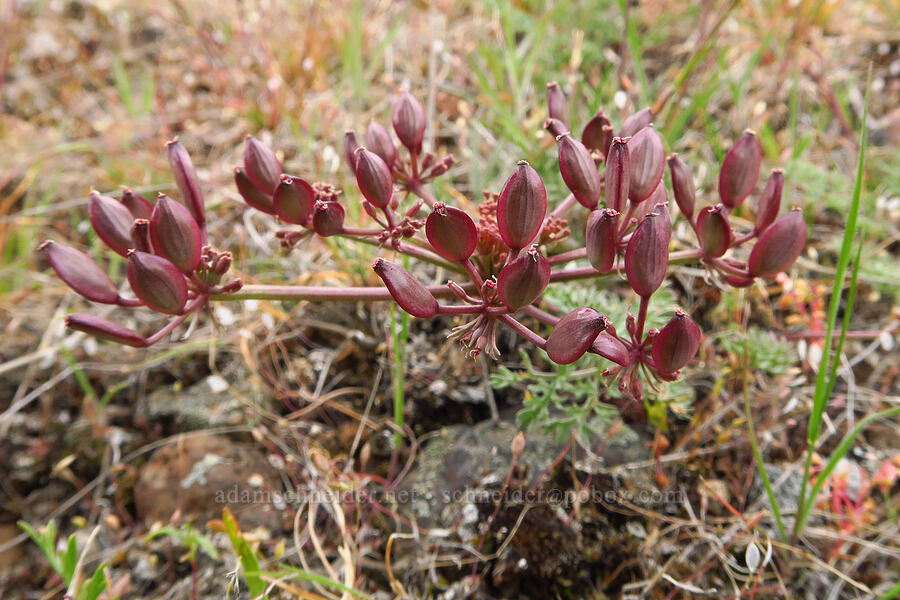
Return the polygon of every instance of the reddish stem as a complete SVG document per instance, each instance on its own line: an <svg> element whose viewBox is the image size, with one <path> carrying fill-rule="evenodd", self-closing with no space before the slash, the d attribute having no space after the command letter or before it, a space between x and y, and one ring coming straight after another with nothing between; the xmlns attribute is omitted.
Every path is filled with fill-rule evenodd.
<svg viewBox="0 0 900 600"><path fill-rule="evenodd" d="M544 349L546 345L546 339L545 339L517 320L508 314L503 314L498 316L499 319L512 329L527 339L532 343L542 349Z"/></svg>

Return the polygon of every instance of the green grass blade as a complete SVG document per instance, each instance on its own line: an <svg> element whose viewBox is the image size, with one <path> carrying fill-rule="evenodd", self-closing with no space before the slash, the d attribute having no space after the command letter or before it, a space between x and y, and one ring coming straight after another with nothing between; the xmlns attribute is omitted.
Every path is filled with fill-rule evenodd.
<svg viewBox="0 0 900 600"><path fill-rule="evenodd" d="M820 435L823 416L826 409L829 391L833 389L836 369L830 369L831 361L839 363L840 355L831 356L834 330L841 298L844 280L852 251L853 242L856 232L861 200L867 142L867 123L870 85L868 84L860 127L860 147L853 196L847 218L846 226L836 269L832 296L830 300L823 348L818 371L812 411L807 432L807 440L808 444L798 508L802 512L810 508L806 505L813 501L814 495L807 496L806 491L808 487L813 454ZM798 535L802 529L803 521L798 518L795 523L794 534ZM845 317L841 337L845 336L847 321Z"/></svg>
<svg viewBox="0 0 900 600"><path fill-rule="evenodd" d="M879 600L893 600L896 598L900 597L900 581L897 581L886 593L879 597Z"/></svg>
<svg viewBox="0 0 900 600"><path fill-rule="evenodd" d="M642 63L640 42L633 18L629 13L628 0L619 0L619 6L625 21L626 33L626 38L640 89L639 92L639 106L643 107L649 105L649 100L651 92L645 70Z"/></svg>
<svg viewBox="0 0 900 600"><path fill-rule="evenodd" d="M394 421L398 428L402 429L404 425L404 412L405 400L404 396L406 361L406 346L408 339L410 316L405 311L401 311L400 326L398 330L396 313L400 309L392 302L390 308L390 318L391 336L393 351L393 366L392 388ZM399 449L403 442L403 434L398 431L395 435L395 447ZM409 256L404 256L404 268L409 268Z"/></svg>
<svg viewBox="0 0 900 600"><path fill-rule="evenodd" d="M762 455L759 448L752 417L748 391L747 378L744 376L743 393L744 399L745 417L747 421L748 433L758 472L762 480L773 511L780 537L783 541L787 541L786 531L784 526L780 508L762 459ZM745 361L749 362L749 343L745 338Z"/></svg>
<svg viewBox="0 0 900 600"><path fill-rule="evenodd" d="M77 382L83 391L85 395L95 401L98 400L95 390L81 367L70 351L65 347L60 344L60 351L72 370Z"/></svg>
<svg viewBox="0 0 900 600"><path fill-rule="evenodd" d="M314 582L327 587L341 590L359 598L371 600L371 596L343 584L327 577L289 565L283 564L278 566L281 570L277 572L266 572L260 573L261 576L274 577L280 577L291 576L301 580Z"/></svg>
<svg viewBox="0 0 900 600"><path fill-rule="evenodd" d="M821 490L829 476L833 472L841 458L845 456L851 448L857 436L871 423L876 420L900 414L900 406L868 415L862 419L851 431L846 434L832 454L824 469L819 473L806 501L798 512L795 532L800 532L808 519L815 499Z"/></svg>
<svg viewBox="0 0 900 600"><path fill-rule="evenodd" d="M79 600L96 600L106 590L106 582L105 571L108 567L108 563L104 562L98 566L90 580L85 582L79 594Z"/></svg>

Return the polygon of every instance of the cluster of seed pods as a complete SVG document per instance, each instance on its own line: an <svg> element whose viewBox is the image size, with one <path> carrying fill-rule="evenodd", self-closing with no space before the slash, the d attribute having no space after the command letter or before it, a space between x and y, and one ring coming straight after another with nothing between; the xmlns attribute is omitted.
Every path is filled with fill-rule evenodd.
<svg viewBox="0 0 900 600"><path fill-rule="evenodd" d="M173 317L165 327L148 337L113 321L87 313L74 313L67 316L66 323L72 329L86 332L104 339L135 347L148 346L163 338L188 317L206 307L212 295L233 293L243 287L239 278L222 282L232 264L231 252L218 252L207 244L204 199L192 161L183 146L176 140L167 144L169 161L184 204L161 193L154 203L126 188L118 199L93 191L89 199L89 216L93 230L110 249L127 259L127 279L134 297L125 297L104 269L88 255L75 248L51 241L44 241L38 248L60 278L86 299L99 303L133 307L142 306Z"/></svg>
<svg viewBox="0 0 900 600"><path fill-rule="evenodd" d="M422 151L427 118L421 104L408 92L399 93L392 108L392 126L400 148L387 128L371 122L362 147L354 131L344 134L344 152L373 227L347 227L340 191L328 184L285 174L273 149L248 136L242 166L234 169L235 185L248 205L293 226L277 233L283 246L292 247L307 237L341 235L374 243L390 254L405 254L444 268L452 277L440 291L425 285L401 265L382 255L372 265L392 298L405 312L423 319L446 313L469 319L449 332L473 357L483 353L498 359L497 332L504 325L545 350L551 360L565 365L592 351L615 363L606 373L618 378L620 390L638 399L645 381L672 381L697 352L702 338L698 325L680 309L663 328L644 331L649 300L666 278L673 225L663 176L668 162L676 205L698 237L698 248L680 251L679 257L700 260L719 283L742 287L790 267L806 243L806 224L798 210L779 217L784 175L775 169L759 199L753 230L737 235L728 216L753 193L759 176L762 150L750 130L727 153L718 178L719 203L698 208L693 177L678 155L666 157L662 140L653 127L649 108L630 115L616 133L609 118L600 110L583 128L580 140L571 135L566 96L554 82L547 90L550 117L544 125L557 141L559 172L571 194L548 213L548 196L541 176L525 161L518 162L498 194L485 193L477 222L461 209L434 198L427 184L453 167L454 158ZM128 277L139 304L164 313L182 316L206 302L211 295L233 293L240 281L218 285L231 259L206 247L202 199L190 159L177 142L169 145L170 160L186 205L162 196L154 205L128 192L119 200L97 195L91 198L91 220L97 233L113 250L129 257ZM622 274L640 301L637 316L628 315L623 335L598 307L582 307L562 316L541 309L541 295L551 282ZM43 247L60 277L89 300L129 305L98 265L76 250L47 242ZM69 325L130 345L146 345L150 340L94 317L72 315ZM569 233L563 214L578 204L588 211L582 248L556 253L553 245ZM524 324L517 315L528 316L553 327L546 339ZM736 257L731 249L757 239L746 261ZM333 297L364 299L358 288L337 289ZM567 262L584 259L590 267L562 268ZM451 305L439 302L438 297L456 299Z"/></svg>

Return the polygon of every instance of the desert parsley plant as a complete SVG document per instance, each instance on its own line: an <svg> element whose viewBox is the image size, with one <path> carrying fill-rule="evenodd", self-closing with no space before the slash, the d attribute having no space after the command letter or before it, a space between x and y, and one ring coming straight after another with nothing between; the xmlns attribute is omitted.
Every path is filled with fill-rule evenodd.
<svg viewBox="0 0 900 600"><path fill-rule="evenodd" d="M283 247L292 248L313 236L339 236L367 243L372 248L374 269L384 287L324 287L247 285L229 276L232 254L214 248L208 239L202 187L186 149L177 141L168 142L168 155L181 200L162 195L152 202L126 189L118 198L94 192L89 204L90 224L110 249L126 258L129 293L111 280L105 269L80 250L49 240L39 247L58 275L77 292L94 302L149 309L172 317L160 331L147 335L85 312L68 315L68 327L138 348L161 340L192 315L209 309L211 301L257 298L360 301L393 300L406 313L420 319L452 314L462 321L448 332L470 356L498 358L497 331L508 327L559 365L573 364L589 352L610 361L600 372L633 406L642 409L645 390L678 379L680 370L696 355L703 334L687 312L656 302L668 312L658 324L648 320L670 265L698 261L721 286L744 287L789 268L806 243L806 223L797 209L780 216L784 176L775 168L751 208L753 227L735 231L729 216L757 190L762 152L755 132L747 130L725 156L718 177L717 197L698 200L690 169L678 155L667 155L648 108L633 114L617 127L601 110L574 135L565 96L554 82L546 87L550 117L544 125L558 143L558 169L570 193L565 198L549 198L541 176L525 159L516 163L499 193L485 192L475 216L432 194L429 185L453 167L454 156L438 156L422 147L427 120L422 106L410 92L401 92L393 104L390 129L371 123L363 141L351 130L344 135L345 160L355 176L356 190L340 190L327 182L310 182L286 172L273 150L253 137L247 137L243 165L234 169L234 183L248 206L271 215L286 226L277 235ZM606 277L626 281L636 297L636 314L611 315L601 295L563 311L544 301L546 290L580 280ZM450 277L445 286L425 286L397 255L442 268ZM670 251L674 206L696 234L697 247ZM558 243L570 234L568 217L575 209L587 212L583 246L562 252ZM345 223L346 203L359 200L369 223L363 228ZM526 324L525 317L550 328L547 336ZM671 190L663 182L667 165L671 175Z"/></svg>

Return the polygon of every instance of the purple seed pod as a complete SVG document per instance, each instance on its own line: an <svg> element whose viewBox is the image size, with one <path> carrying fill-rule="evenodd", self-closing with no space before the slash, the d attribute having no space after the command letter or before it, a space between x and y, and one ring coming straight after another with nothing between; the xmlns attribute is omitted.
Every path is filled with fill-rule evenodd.
<svg viewBox="0 0 900 600"><path fill-rule="evenodd" d="M343 149L347 163L351 170L355 175L356 161L356 157L355 152L360 146L356 137L355 132L351 130L347 130L344 135L343 142Z"/></svg>
<svg viewBox="0 0 900 600"><path fill-rule="evenodd" d="M383 209L387 207L390 202L393 191L393 179L389 167L382 158L375 153L364 148L359 148L356 152L356 176L357 184L364 197L375 206Z"/></svg>
<svg viewBox="0 0 900 600"><path fill-rule="evenodd" d="M590 150L600 152L605 156L608 155L610 146L613 138L611 123L604 111L600 110L588 122L583 129L581 139L583 145Z"/></svg>
<svg viewBox="0 0 900 600"><path fill-rule="evenodd" d="M111 249L124 257L131 247L130 230L134 217L125 206L109 196L102 195L95 191L90 193L89 208L89 216L93 229L104 243Z"/></svg>
<svg viewBox="0 0 900 600"><path fill-rule="evenodd" d="M611 142L606 160L605 175L605 197L607 206L619 212L623 211L628 197L631 177L630 170L630 156L627 142L623 138L615 137Z"/></svg>
<svg viewBox="0 0 900 600"><path fill-rule="evenodd" d="M412 153L420 154L426 123L426 119L423 107L415 97L408 92L404 91L399 94L392 107L392 122L394 130L402 144Z"/></svg>
<svg viewBox="0 0 900 600"><path fill-rule="evenodd" d="M281 179L282 167L274 152L269 146L252 136L247 136L245 146L243 158L244 164L244 170L247 176L254 185L271 197Z"/></svg>
<svg viewBox="0 0 900 600"><path fill-rule="evenodd" d="M666 188L662 180L656 188L647 199L640 203L636 208L634 212L634 216L638 222L645 216L651 212L655 212L665 216L670 222L670 216L668 212L668 200Z"/></svg>
<svg viewBox="0 0 900 600"><path fill-rule="evenodd" d="M525 161L519 161L515 170L505 183L497 201L497 223L500 235L505 244L515 252L530 244L540 230L546 213L547 199L545 187L538 173Z"/></svg>
<svg viewBox="0 0 900 600"><path fill-rule="evenodd" d="M596 209L602 190L601 177L589 150L580 142L568 134L557 136L559 164L560 173L566 185L573 194L578 202L590 210Z"/></svg>
<svg viewBox="0 0 900 600"><path fill-rule="evenodd" d="M664 326L653 340L652 347L652 356L657 369L666 374L672 374L680 369L695 356L700 346L702 335L700 329L696 323L681 310L677 310L674 317Z"/></svg>
<svg viewBox="0 0 900 600"><path fill-rule="evenodd" d="M536 248L532 247L523 255L504 266L497 277L497 288L500 298L507 307L514 311L529 305L540 296L549 283L550 277L550 265L546 258L539 253Z"/></svg>
<svg viewBox="0 0 900 600"><path fill-rule="evenodd" d="M650 108L645 108L632 114L625 120L619 133L619 137L626 138L635 135L637 132L646 127L652 122L652 112Z"/></svg>
<svg viewBox="0 0 900 600"><path fill-rule="evenodd" d="M769 277L785 270L792 265L799 256L805 245L807 237L807 228L802 213L799 209L795 209L777 220L764 231L753 248L748 262L749 274L754 277Z"/></svg>
<svg viewBox="0 0 900 600"><path fill-rule="evenodd" d="M426 237L433 248L442 256L450 260L461 262L466 261L474 252L478 239L477 229L472 219L463 211L436 201L433 206L433 212L426 218L425 227Z"/></svg>
<svg viewBox="0 0 900 600"><path fill-rule="evenodd" d="M200 260L202 242L200 230L190 213L183 205L161 193L154 207L150 221L150 237L154 253L167 259L186 275L193 272Z"/></svg>
<svg viewBox="0 0 900 600"><path fill-rule="evenodd" d="M341 233L345 216L345 212L341 204L335 201L317 201L314 206L312 222L314 231L323 238Z"/></svg>
<svg viewBox="0 0 900 600"><path fill-rule="evenodd" d="M717 258L725 254L732 242L732 231L726 214L722 204L704 207L699 214L697 222L697 230L704 256L708 258Z"/></svg>
<svg viewBox="0 0 900 600"><path fill-rule="evenodd" d="M381 278L393 298L402 309L413 316L421 318L428 318L434 316L438 310L438 305L437 301L427 288L402 266L382 258L378 258L373 264L373 269Z"/></svg>
<svg viewBox="0 0 900 600"><path fill-rule="evenodd" d="M725 282L736 288L741 288L748 287L754 283L754 279L751 277L743 277L727 273L720 273L720 275Z"/></svg>
<svg viewBox="0 0 900 600"><path fill-rule="evenodd" d="M397 151L388 129L373 120L368 126L366 140L367 146L385 162L389 169L393 168L395 162L397 157ZM423 171L427 168L423 165Z"/></svg>
<svg viewBox="0 0 900 600"><path fill-rule="evenodd" d="M775 221L780 210L784 181L784 176L781 169L774 169L771 174L769 179L760 198L759 205L756 215L754 234L759 235Z"/></svg>
<svg viewBox="0 0 900 600"><path fill-rule="evenodd" d="M550 359L555 363L564 365L574 362L583 356L592 345L596 339L606 328L608 324L608 319L593 308L581 306L563 317L556 325L547 339L545 349Z"/></svg>
<svg viewBox="0 0 900 600"><path fill-rule="evenodd" d="M548 131L555 139L562 135L569 133L568 127L561 121L557 119L549 118L544 123L544 129Z"/></svg>
<svg viewBox="0 0 900 600"><path fill-rule="evenodd" d="M273 208L278 217L288 223L304 226L308 225L315 201L315 194L311 185L302 178L283 174L281 180L276 188L273 197Z"/></svg>
<svg viewBox="0 0 900 600"><path fill-rule="evenodd" d="M668 264L668 244L671 231L671 227L666 216L655 213L649 213L640 222L628 243L625 255L625 270L628 281L634 291L639 295L646 298L652 295L659 287L665 277Z"/></svg>
<svg viewBox="0 0 900 600"><path fill-rule="evenodd" d="M719 174L718 189L721 202L730 209L737 207L748 197L753 190L758 180L761 161L761 147L755 132L748 129L729 151L725 157Z"/></svg>
<svg viewBox="0 0 900 600"><path fill-rule="evenodd" d="M119 324L88 313L73 313L66 316L65 323L68 328L90 334L96 337L132 347L145 347L149 345L148 341L138 333Z"/></svg>
<svg viewBox="0 0 900 600"><path fill-rule="evenodd" d="M125 188L122 195L119 200L122 205L126 207L135 219L149 219L153 206L145 197L135 193L129 188Z"/></svg>
<svg viewBox="0 0 900 600"><path fill-rule="evenodd" d="M618 222L619 212L611 208L592 210L587 220L585 235L585 245L588 258L592 266L601 273L608 273L613 267L615 261L618 238Z"/></svg>
<svg viewBox="0 0 900 600"><path fill-rule="evenodd" d="M629 190L629 199L636 204L648 198L660 183L665 169L665 152L662 140L659 135L651 125L640 130L628 141L631 176Z"/></svg>
<svg viewBox="0 0 900 600"><path fill-rule="evenodd" d="M175 265L165 258L138 251L133 251L128 256L127 277L133 292L144 304L153 310L158 312L175 315L182 314L188 297L188 291L186 281L184 276Z"/></svg>
<svg viewBox="0 0 900 600"><path fill-rule="evenodd" d="M176 139L166 143L170 166L183 199L191 214L201 230L205 229L206 220L204 200L197 175L191 159L186 149Z"/></svg>
<svg viewBox="0 0 900 600"><path fill-rule="evenodd" d="M570 121L569 109L566 97L559 85L555 82L551 82L546 85L547 100L550 118L560 120L568 129Z"/></svg>
<svg viewBox="0 0 900 600"><path fill-rule="evenodd" d="M119 299L118 289L105 270L100 267L90 256L74 248L50 241L45 241L38 248L47 258L51 266L59 277L76 292L87 299L96 302L108 304L116 304Z"/></svg>
<svg viewBox="0 0 900 600"><path fill-rule="evenodd" d="M695 187L691 172L687 165L678 155L673 153L668 158L674 196L677 204L683 215L690 220L693 216L695 203Z"/></svg>
<svg viewBox="0 0 900 600"><path fill-rule="evenodd" d="M268 214L275 214L272 196L264 192L255 186L246 174L242 167L235 167L234 172L235 184L240 194L246 203L253 208Z"/></svg>
<svg viewBox="0 0 900 600"><path fill-rule="evenodd" d="M130 232L130 236L132 243L132 248L142 252L153 253L152 243L150 236L150 220L143 218L134 219Z"/></svg>
<svg viewBox="0 0 900 600"><path fill-rule="evenodd" d="M629 352L625 345L618 339L614 335L610 335L613 326L608 325L607 330L597 336L590 348L591 351L620 365L627 366L630 361Z"/></svg>

